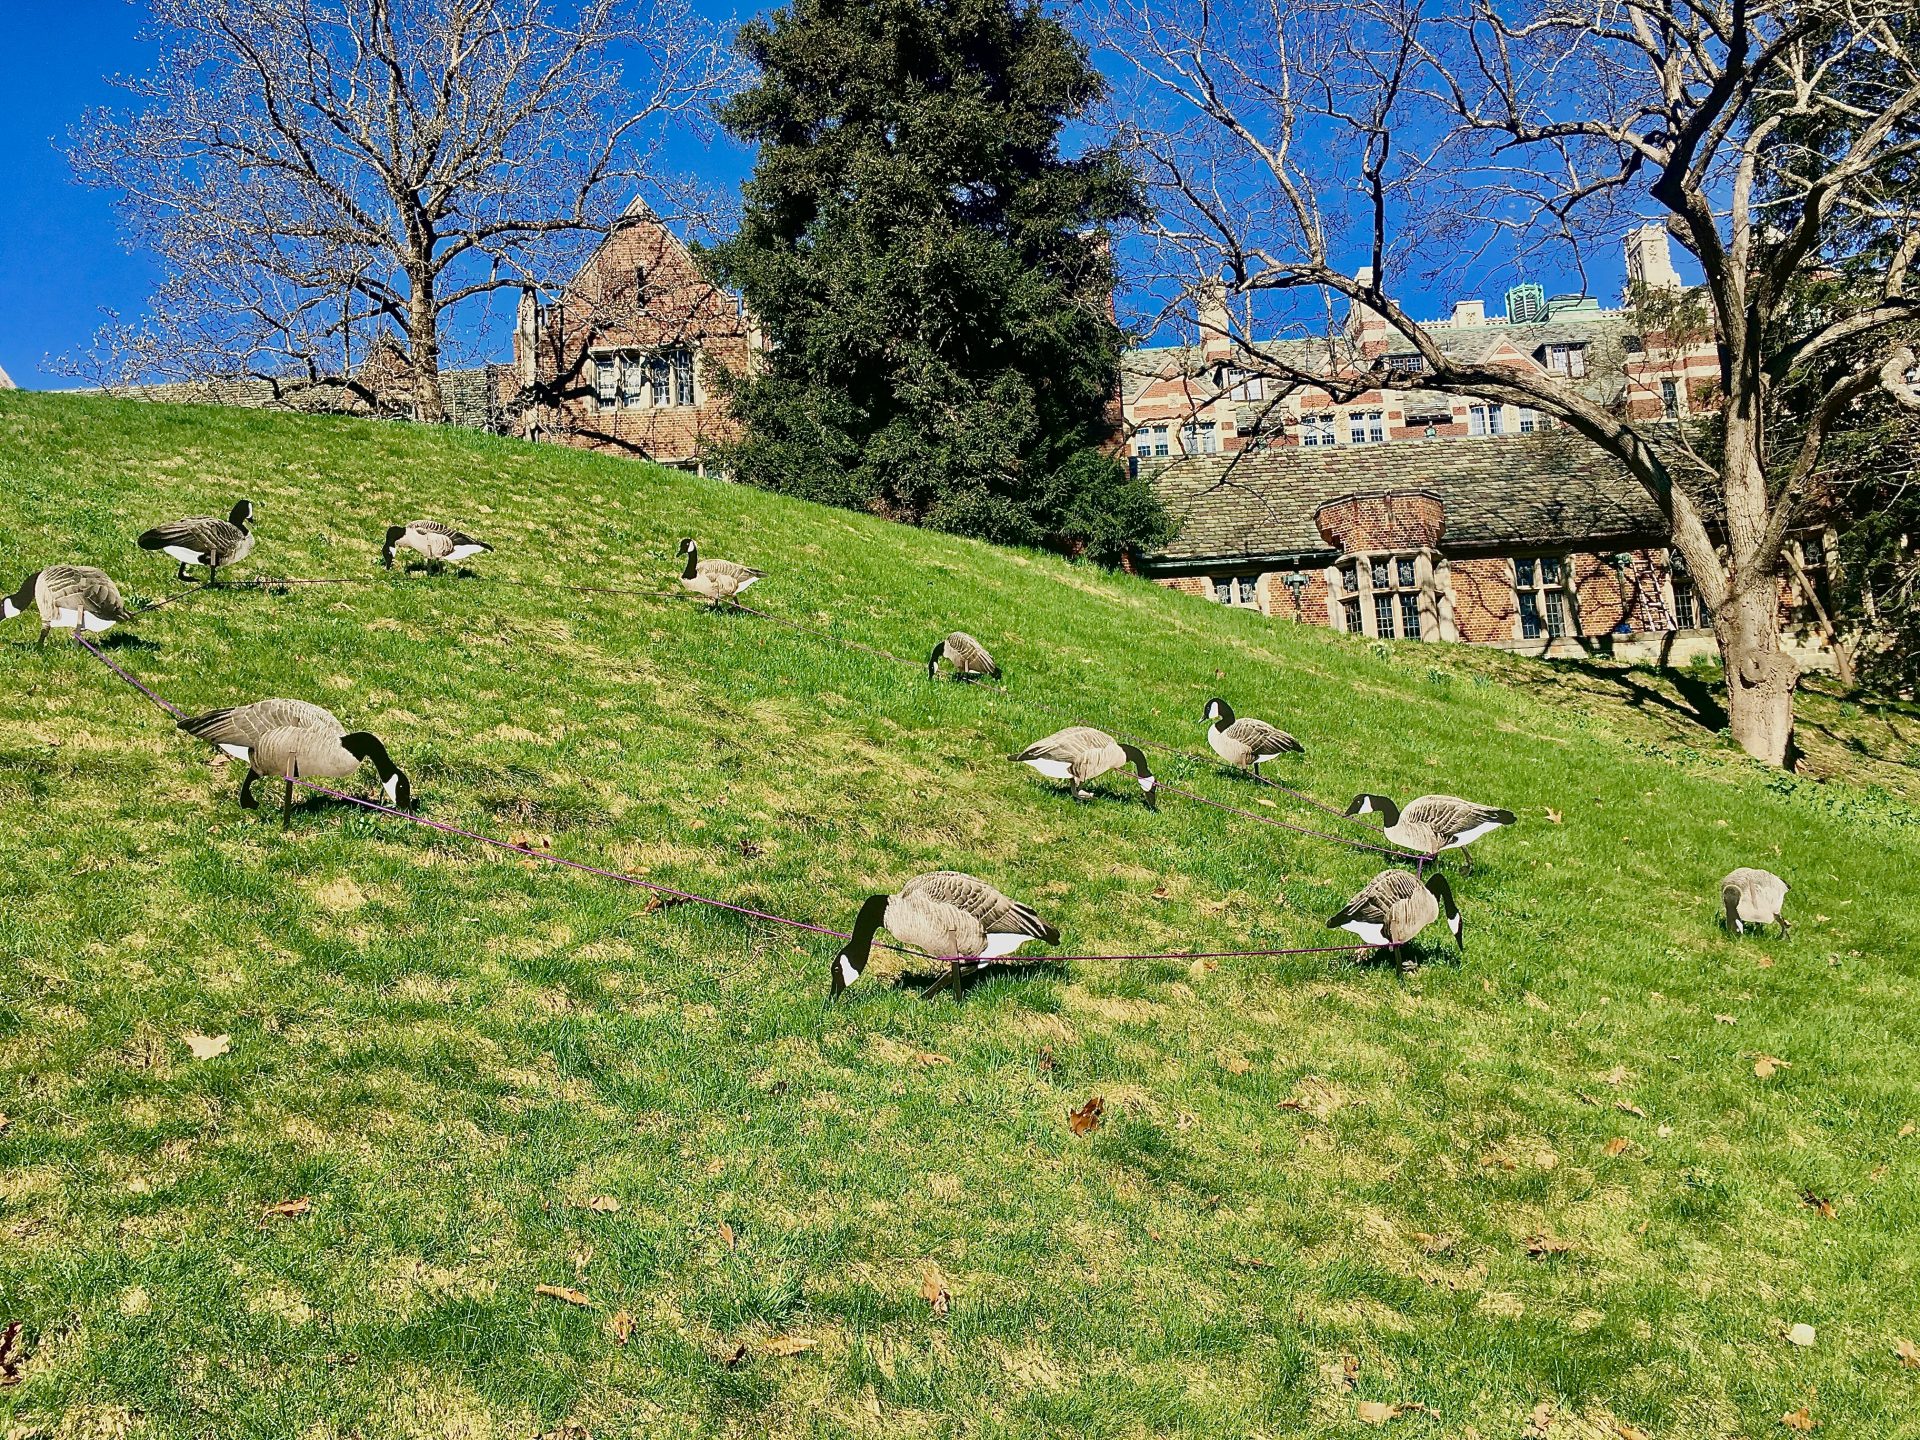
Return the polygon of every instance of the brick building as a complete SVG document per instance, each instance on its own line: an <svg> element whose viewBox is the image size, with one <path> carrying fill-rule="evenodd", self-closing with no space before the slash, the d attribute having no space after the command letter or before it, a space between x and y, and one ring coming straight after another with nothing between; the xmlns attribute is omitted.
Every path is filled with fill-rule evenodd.
<svg viewBox="0 0 1920 1440"><path fill-rule="evenodd" d="M742 372L762 346L759 331L739 299L704 280L686 246L643 203L636 201L557 296L543 305L532 290L523 292L513 336L519 431L530 438L625 454L687 469L702 469L707 445L734 436L738 427L715 381L716 369Z"/></svg>
<svg viewBox="0 0 1920 1440"><path fill-rule="evenodd" d="M1602 650L1675 662L1713 651L1711 619L1667 544L1666 523L1640 485L1592 446L1531 409L1433 393L1380 389L1345 400L1310 385L1282 390L1252 372L1259 362L1233 341L1218 299L1201 305L1199 345L1141 348L1126 357L1121 398L1129 464L1152 479L1180 528L1177 537L1140 567L1170 587L1220 602L1373 637L1489 643L1551 656ZM1683 295L1661 229L1645 226L1626 237L1629 280L1655 299L1639 310L1605 309L1585 297L1546 297L1537 285L1515 286L1497 317L1480 301L1459 301L1448 318L1426 326L1443 350L1486 363L1526 368L1567 381L1621 414L1680 423L1713 401L1718 357L1709 336L1672 342L1644 319ZM1335 376L1359 362L1416 372L1424 362L1376 314L1355 306L1337 337L1254 346L1292 369ZM1823 569L1821 546L1802 539L1795 552L1814 576Z"/></svg>

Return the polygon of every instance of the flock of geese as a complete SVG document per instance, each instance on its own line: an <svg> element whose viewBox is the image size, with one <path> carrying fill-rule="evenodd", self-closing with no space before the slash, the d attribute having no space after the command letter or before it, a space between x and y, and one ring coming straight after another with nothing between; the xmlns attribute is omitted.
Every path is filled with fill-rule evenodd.
<svg viewBox="0 0 1920 1440"><path fill-rule="evenodd" d="M893 893L870 895L859 908L847 941L833 961L828 998L836 998L864 972L879 932L948 965L924 996L930 996L1033 942L1058 945L1061 933L1029 906L968 873L941 871L914 877ZM1463 874L1471 873L1470 844L1516 820L1512 811L1445 795L1424 795L1401 807L1383 795L1362 793L1343 812L1350 817L1379 816L1384 838L1420 862L1420 873L1384 868L1325 923L1355 935L1363 947L1410 962L1404 949L1443 915L1456 947L1464 950L1461 912L1437 859L1448 850L1460 851ZM181 718L178 726L246 764L237 800L243 808L256 808L255 783L282 781L282 827L290 826L294 786L301 780L345 778L371 763L391 808L412 810L412 786L377 735L349 729L330 711L305 701L273 698ZM34 573L0 603L0 619L38 610L41 646L53 628L100 634L131 617L115 581L96 567L61 564ZM1064 781L1076 802L1093 800L1092 782L1130 767L1146 808L1156 811L1158 782L1141 747L1090 726L1075 725L1046 736L1009 757L1050 780ZM253 505L242 498L224 519L196 515L158 525L137 537L138 547L176 560L178 579L189 581L189 567L203 567L213 587L221 569L246 559L254 551ZM1227 764L1260 777L1262 765L1305 749L1293 735L1261 719L1237 716L1226 700L1215 696L1202 710L1209 747ZM1786 882L1765 870L1741 866L1724 877L1721 889L1724 922L1734 934L1773 924L1784 939ZM386 530L380 560L389 569L401 549L418 554L430 573L493 548L437 520L415 520ZM768 572L722 559L701 559L695 538L679 543L682 587L713 606L730 604ZM937 678L944 659L957 680L1000 679L1003 671L979 639L956 630L934 644L927 662L928 678Z"/></svg>

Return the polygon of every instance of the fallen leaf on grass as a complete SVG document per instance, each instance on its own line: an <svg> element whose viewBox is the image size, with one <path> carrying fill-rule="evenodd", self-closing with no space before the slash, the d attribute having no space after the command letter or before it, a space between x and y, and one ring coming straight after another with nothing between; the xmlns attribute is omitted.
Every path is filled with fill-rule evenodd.
<svg viewBox="0 0 1920 1440"><path fill-rule="evenodd" d="M1642 1119L1648 1118L1647 1112L1636 1104L1626 1100L1617 1100L1614 1107L1615 1109Z"/></svg>
<svg viewBox="0 0 1920 1440"><path fill-rule="evenodd" d="M1251 1062L1241 1056L1229 1056L1220 1061L1221 1066L1229 1073L1236 1076L1246 1074L1251 1068Z"/></svg>
<svg viewBox="0 0 1920 1440"><path fill-rule="evenodd" d="M1398 1404L1363 1400L1356 1403L1356 1417L1363 1423L1377 1426L1384 1425L1396 1418L1404 1412L1405 1407Z"/></svg>
<svg viewBox="0 0 1920 1440"><path fill-rule="evenodd" d="M817 1348L817 1340L799 1336L782 1336L768 1341L765 1348L768 1354L778 1357L790 1357Z"/></svg>
<svg viewBox="0 0 1920 1440"><path fill-rule="evenodd" d="M745 858L754 858L763 853L763 846L751 840L742 840L739 846L741 855Z"/></svg>
<svg viewBox="0 0 1920 1440"><path fill-rule="evenodd" d="M1902 1126L1898 1133L1897 1138L1905 1139L1911 1137L1916 1134L1916 1130L1920 1128L1915 1122L1909 1121Z"/></svg>
<svg viewBox="0 0 1920 1440"><path fill-rule="evenodd" d="M1729 1025L1737 1024L1737 1018L1731 1014L1719 1013L1715 1013L1714 1020L1719 1023Z"/></svg>
<svg viewBox="0 0 1920 1440"><path fill-rule="evenodd" d="M1778 1069L1791 1068L1791 1063L1763 1053L1756 1056L1753 1067L1753 1072L1757 1078L1770 1079Z"/></svg>
<svg viewBox="0 0 1920 1440"><path fill-rule="evenodd" d="M651 914L660 912L689 902L683 896L656 893L644 908L643 913Z"/></svg>
<svg viewBox="0 0 1920 1440"><path fill-rule="evenodd" d="M5 1112L0 1112L0 1132L4 1132L10 1124L10 1118Z"/></svg>
<svg viewBox="0 0 1920 1440"><path fill-rule="evenodd" d="M929 1304L934 1314L943 1316L949 1313L951 1296L946 1278L937 1265L929 1264L924 1271L920 1294Z"/></svg>
<svg viewBox="0 0 1920 1440"><path fill-rule="evenodd" d="M1615 1433L1619 1440L1650 1440L1649 1435L1644 1431L1625 1422L1615 1422Z"/></svg>
<svg viewBox="0 0 1920 1440"><path fill-rule="evenodd" d="M1219 968L1218 961L1210 959L1200 959L1194 961L1190 968L1190 974L1193 979L1200 980L1210 973L1215 971Z"/></svg>
<svg viewBox="0 0 1920 1440"><path fill-rule="evenodd" d="M1036 1067L1040 1074L1052 1074L1056 1067L1056 1061L1050 1047L1042 1046L1036 1058Z"/></svg>
<svg viewBox="0 0 1920 1440"><path fill-rule="evenodd" d="M574 1306L591 1308L591 1302L585 1293L573 1288L543 1283L535 1286L534 1291L535 1295L553 1298Z"/></svg>
<svg viewBox="0 0 1920 1440"><path fill-rule="evenodd" d="M552 851L552 836L545 834L538 834L514 832L508 835L509 843L525 850L534 851Z"/></svg>
<svg viewBox="0 0 1920 1440"><path fill-rule="evenodd" d="M747 1358L749 1351L748 1346L743 1342L737 1345L721 1362L725 1368L731 1369L736 1367Z"/></svg>
<svg viewBox="0 0 1920 1440"><path fill-rule="evenodd" d="M620 1345L625 1346L628 1342L634 1326L634 1318L626 1309L620 1309L609 1319L608 1328L613 1337Z"/></svg>
<svg viewBox="0 0 1920 1440"><path fill-rule="evenodd" d="M953 1062L951 1058L937 1052L925 1051L917 1051L912 1057L915 1062L924 1067L951 1065Z"/></svg>
<svg viewBox="0 0 1920 1440"><path fill-rule="evenodd" d="M1296 1098L1287 1098L1277 1102L1277 1108L1283 1111L1303 1111L1307 1108L1305 1102Z"/></svg>
<svg viewBox="0 0 1920 1440"><path fill-rule="evenodd" d="M1907 1338L1900 1338L1895 1341L1893 1351L1903 1367L1911 1369L1920 1369L1920 1347L1916 1347L1915 1342Z"/></svg>
<svg viewBox="0 0 1920 1440"><path fill-rule="evenodd" d="M22 1358L15 1351L24 1323L20 1321L12 1321L0 1333L0 1388L18 1385L24 1380L19 1371Z"/></svg>
<svg viewBox="0 0 1920 1440"><path fill-rule="evenodd" d="M1756 964L1757 968L1773 968L1776 962L1769 956L1761 955L1756 957Z"/></svg>
<svg viewBox="0 0 1920 1440"><path fill-rule="evenodd" d="M1810 1432L1817 1428L1817 1422L1812 1419L1808 1407L1804 1405L1796 1410L1783 1414L1780 1422L1783 1427L1799 1432Z"/></svg>
<svg viewBox="0 0 1920 1440"><path fill-rule="evenodd" d="M1604 1077L1607 1083L1617 1088L1625 1084L1630 1077L1630 1072L1624 1065L1618 1064Z"/></svg>
<svg viewBox="0 0 1920 1440"><path fill-rule="evenodd" d="M1625 1137L1617 1136L1609 1140L1603 1148L1603 1152L1607 1158L1616 1158L1629 1148L1631 1142Z"/></svg>
<svg viewBox="0 0 1920 1440"><path fill-rule="evenodd" d="M1104 1115L1104 1098L1099 1096L1093 1096L1082 1107L1069 1112L1068 1119L1071 1132L1078 1137L1086 1135L1101 1125Z"/></svg>
<svg viewBox="0 0 1920 1440"><path fill-rule="evenodd" d="M1568 1253L1572 1248L1572 1243L1542 1232L1530 1238L1527 1242L1527 1253L1532 1258L1543 1258L1547 1256Z"/></svg>
<svg viewBox="0 0 1920 1440"><path fill-rule="evenodd" d="M1835 1212L1830 1201L1821 1197L1810 1189L1803 1191L1801 1197L1802 1203L1815 1210L1822 1218L1831 1220L1836 1218Z"/></svg>
<svg viewBox="0 0 1920 1440"><path fill-rule="evenodd" d="M263 1209L263 1218L280 1217L293 1217L308 1213L311 1207L310 1197L302 1196L297 1198L266 1205Z"/></svg>
<svg viewBox="0 0 1920 1440"><path fill-rule="evenodd" d="M1424 1232L1415 1232L1413 1237L1425 1254L1435 1255L1444 1253L1452 1248L1455 1242L1453 1236Z"/></svg>
<svg viewBox="0 0 1920 1440"><path fill-rule="evenodd" d="M1549 822L1557 825L1562 823L1563 816L1561 812L1550 807L1545 809L1545 815Z"/></svg>
<svg viewBox="0 0 1920 1440"><path fill-rule="evenodd" d="M226 1034L215 1036L208 1036L189 1032L181 1037L195 1060L206 1060L226 1054L230 1049L230 1036Z"/></svg>
<svg viewBox="0 0 1920 1440"><path fill-rule="evenodd" d="M583 1208L599 1213L614 1213L621 1209L618 1198L608 1195L592 1197L585 1203Z"/></svg>
<svg viewBox="0 0 1920 1440"><path fill-rule="evenodd" d="M1815 1327L1804 1322L1799 1322L1791 1326L1787 1331L1785 1337L1789 1343L1802 1348L1810 1348L1816 1344L1817 1334Z"/></svg>
<svg viewBox="0 0 1920 1440"><path fill-rule="evenodd" d="M1553 1423L1554 1405L1550 1399L1543 1399L1537 1403L1530 1413L1526 1436L1531 1437L1545 1437L1550 1435Z"/></svg>
<svg viewBox="0 0 1920 1440"><path fill-rule="evenodd" d="M737 1237L731 1224L723 1220L717 1224L717 1233L722 1243L728 1251L737 1251Z"/></svg>
<svg viewBox="0 0 1920 1440"><path fill-rule="evenodd" d="M1355 1387L1360 1371L1360 1361L1358 1356L1349 1353L1342 1355L1342 1388L1349 1391Z"/></svg>

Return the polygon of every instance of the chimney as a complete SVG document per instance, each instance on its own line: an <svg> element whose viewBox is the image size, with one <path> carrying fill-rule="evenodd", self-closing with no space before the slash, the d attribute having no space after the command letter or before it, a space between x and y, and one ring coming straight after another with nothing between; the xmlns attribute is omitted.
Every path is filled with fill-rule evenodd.
<svg viewBox="0 0 1920 1440"><path fill-rule="evenodd" d="M1483 301L1477 300L1459 300L1454 303L1451 316L1451 324L1456 327L1479 326L1485 323L1485 306Z"/></svg>
<svg viewBox="0 0 1920 1440"><path fill-rule="evenodd" d="M1196 315L1203 357L1209 362L1225 361L1234 351L1231 314L1228 309L1226 285L1215 276L1203 282L1196 297Z"/></svg>
<svg viewBox="0 0 1920 1440"><path fill-rule="evenodd" d="M1676 291L1683 288L1683 284L1673 265L1668 234L1663 224L1651 223L1631 229L1624 240L1629 297L1634 290L1657 291Z"/></svg>
<svg viewBox="0 0 1920 1440"><path fill-rule="evenodd" d="M1383 353L1389 346L1389 328L1385 319L1380 313L1357 301L1351 301L1344 325L1345 338L1364 356L1370 357ZM1363 267L1355 273L1355 280L1363 286L1372 282L1373 274L1371 267Z"/></svg>
<svg viewBox="0 0 1920 1440"><path fill-rule="evenodd" d="M517 310L513 341L514 356L519 380L523 389L531 389L537 384L539 307L536 291L531 285L522 288Z"/></svg>

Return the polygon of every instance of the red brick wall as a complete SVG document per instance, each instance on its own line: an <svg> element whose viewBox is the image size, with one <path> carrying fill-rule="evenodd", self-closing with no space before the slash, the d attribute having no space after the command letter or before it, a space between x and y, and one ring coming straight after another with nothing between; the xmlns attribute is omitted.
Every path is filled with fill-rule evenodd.
<svg viewBox="0 0 1920 1440"><path fill-rule="evenodd" d="M1455 624L1460 640L1471 643L1508 640L1517 635L1517 607L1512 586L1511 562L1501 558L1450 560L1449 567L1453 596Z"/></svg>
<svg viewBox="0 0 1920 1440"><path fill-rule="evenodd" d="M1273 571L1262 574L1256 591L1262 611L1278 619L1295 620L1324 626L1328 624L1327 587L1324 569L1312 568L1303 571L1308 581L1296 606L1292 590L1285 582L1287 571Z"/></svg>
<svg viewBox="0 0 1920 1440"><path fill-rule="evenodd" d="M1316 523L1327 542L1342 552L1437 548L1444 529L1444 507L1437 497L1420 493L1401 493L1389 495L1355 497L1326 504L1316 513Z"/></svg>

